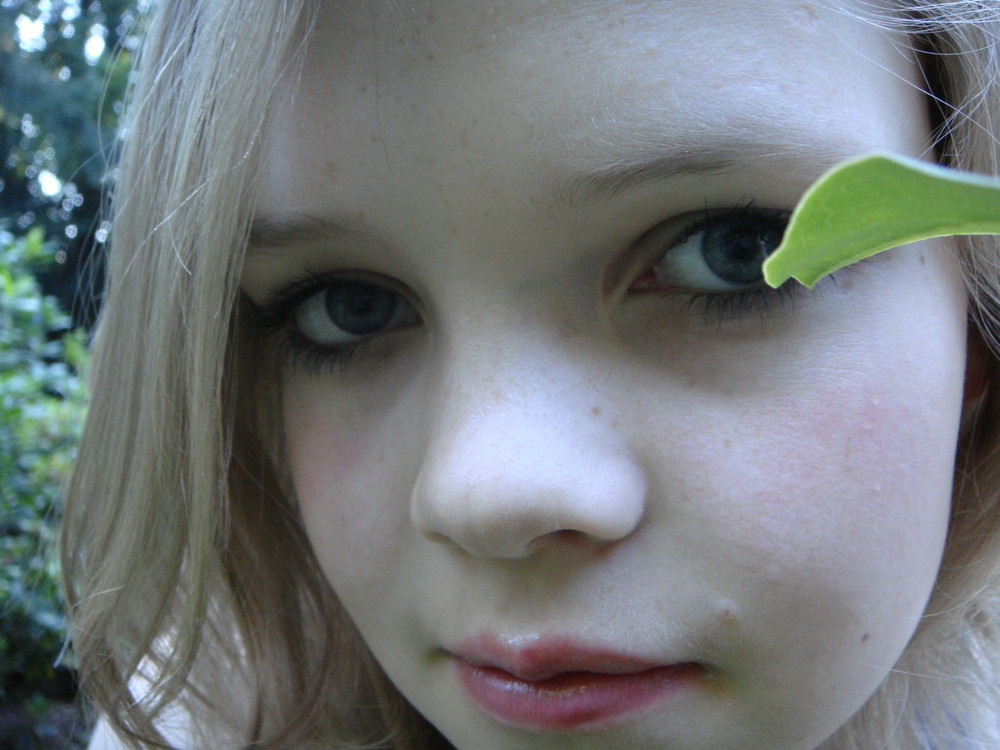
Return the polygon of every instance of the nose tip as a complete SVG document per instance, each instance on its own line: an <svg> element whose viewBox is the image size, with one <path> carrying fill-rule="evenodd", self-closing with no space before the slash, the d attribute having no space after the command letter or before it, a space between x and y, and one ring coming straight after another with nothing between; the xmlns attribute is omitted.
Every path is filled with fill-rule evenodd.
<svg viewBox="0 0 1000 750"><path fill-rule="evenodd" d="M535 434L542 441L525 440L523 434L501 430L507 442L490 445L481 440L453 440L450 448L434 450L422 468L412 493L411 516L414 527L428 539L457 547L474 556L513 559L526 558L542 547L571 539L602 545L624 539L637 527L645 510L646 478L637 463L620 447L582 446L569 439Z"/></svg>

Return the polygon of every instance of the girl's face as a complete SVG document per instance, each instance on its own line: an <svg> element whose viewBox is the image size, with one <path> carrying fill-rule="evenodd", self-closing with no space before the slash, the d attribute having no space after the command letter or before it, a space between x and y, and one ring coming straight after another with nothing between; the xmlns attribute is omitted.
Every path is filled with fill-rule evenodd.
<svg viewBox="0 0 1000 750"><path fill-rule="evenodd" d="M925 103L903 45L849 15L800 2L510 1L424 0L412 3L323 3L297 88L288 85L265 150L264 189L243 286L275 330L268 340L280 361L286 449L304 523L323 570L386 672L412 704L462 750L608 747L733 750L815 748L859 709L897 660L918 622L936 577L946 530L964 371L965 303L954 259L937 243L910 246L845 270L815 288L767 291L757 284L761 254L775 247L787 212L811 182L836 161L875 149L926 155Z"/></svg>

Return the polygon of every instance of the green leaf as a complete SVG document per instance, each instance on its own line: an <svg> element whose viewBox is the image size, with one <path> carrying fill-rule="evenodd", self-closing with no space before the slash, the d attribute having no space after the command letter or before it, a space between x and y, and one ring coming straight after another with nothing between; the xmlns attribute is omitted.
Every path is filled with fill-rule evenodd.
<svg viewBox="0 0 1000 750"><path fill-rule="evenodd" d="M41 227L36 226L29 229L24 238L24 248L25 256L31 261L37 261L43 256L44 236L44 232Z"/></svg>
<svg viewBox="0 0 1000 750"><path fill-rule="evenodd" d="M871 154L842 163L826 173L806 192L793 213L781 244L762 265L765 282L775 289L791 277L811 288L826 275L885 250L922 239L961 234L1000 234L1000 180L929 164L918 160L887 154Z"/></svg>

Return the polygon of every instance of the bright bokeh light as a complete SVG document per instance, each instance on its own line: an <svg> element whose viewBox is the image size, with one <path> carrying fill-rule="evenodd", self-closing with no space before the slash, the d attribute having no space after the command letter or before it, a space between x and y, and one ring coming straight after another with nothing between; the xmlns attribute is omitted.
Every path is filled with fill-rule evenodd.
<svg viewBox="0 0 1000 750"><path fill-rule="evenodd" d="M103 53L106 45L104 37L106 30L103 26L96 24L90 30L90 34L87 39L84 46L84 54L88 64L93 65L96 63Z"/></svg>
<svg viewBox="0 0 1000 750"><path fill-rule="evenodd" d="M62 20L68 23L77 19L81 12L80 4L79 0L69 0L62 9L61 14Z"/></svg>
<svg viewBox="0 0 1000 750"><path fill-rule="evenodd" d="M46 27L42 18L34 20L23 14L19 14L15 21L17 41L22 50L29 52L39 51L45 48L44 31Z"/></svg>
<svg viewBox="0 0 1000 750"><path fill-rule="evenodd" d="M54 197L62 190L62 183L53 173L48 170L43 170L39 172L37 179L40 191L47 197Z"/></svg>

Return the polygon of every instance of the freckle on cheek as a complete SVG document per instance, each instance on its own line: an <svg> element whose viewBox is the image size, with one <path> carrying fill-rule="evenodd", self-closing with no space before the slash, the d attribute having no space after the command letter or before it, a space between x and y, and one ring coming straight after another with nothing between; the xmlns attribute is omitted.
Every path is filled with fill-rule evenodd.
<svg viewBox="0 0 1000 750"><path fill-rule="evenodd" d="M735 628L739 623L741 614L739 606L731 600L726 599L720 601L716 604L719 619L722 624L728 628Z"/></svg>

